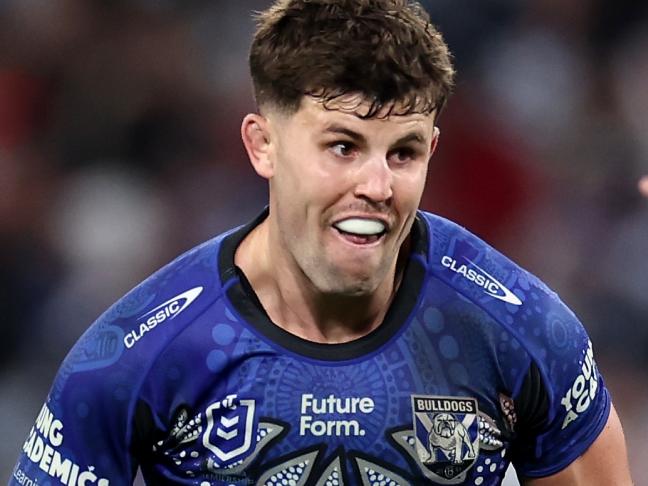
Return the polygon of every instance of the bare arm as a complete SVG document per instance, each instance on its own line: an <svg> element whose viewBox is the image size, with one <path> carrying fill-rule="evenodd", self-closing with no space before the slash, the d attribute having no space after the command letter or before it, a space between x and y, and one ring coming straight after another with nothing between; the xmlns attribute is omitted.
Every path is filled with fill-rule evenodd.
<svg viewBox="0 0 648 486"><path fill-rule="evenodd" d="M616 412L612 406L611 412L605 427L597 439L585 453L565 469L554 475L542 478L521 480L524 486L632 486L633 482L630 475L624 437L621 425Z"/></svg>
<svg viewBox="0 0 648 486"><path fill-rule="evenodd" d="M646 197L648 197L648 175L646 175L641 178L639 182L639 189L642 194Z"/></svg>

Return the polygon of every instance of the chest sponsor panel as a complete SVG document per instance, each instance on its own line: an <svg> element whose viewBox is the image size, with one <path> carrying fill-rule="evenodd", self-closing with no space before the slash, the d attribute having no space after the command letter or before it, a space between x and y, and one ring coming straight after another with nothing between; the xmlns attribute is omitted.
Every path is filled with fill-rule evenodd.
<svg viewBox="0 0 648 486"><path fill-rule="evenodd" d="M295 396L290 405L296 416L269 414L262 398L232 394L197 409L182 409L176 416L168 439L158 443L155 452L169 459L170 474L186 478L201 478L207 481L225 481L229 484L264 484L275 479L295 480L295 484L326 484L334 475L339 484L356 484L361 477L364 484L380 484L380 477L393 479L396 484L413 484L422 480L442 484L459 484L469 479L468 470L478 466L478 455L487 450L480 446L480 418L477 401L473 398L415 395L411 397L412 408L406 406L399 421L386 424L382 421L376 436L365 433L376 426L372 416L380 410L372 397L359 395L353 396L328 393L306 393ZM386 443L396 455L387 462L371 448L376 441ZM363 439L362 446L349 441Z"/></svg>

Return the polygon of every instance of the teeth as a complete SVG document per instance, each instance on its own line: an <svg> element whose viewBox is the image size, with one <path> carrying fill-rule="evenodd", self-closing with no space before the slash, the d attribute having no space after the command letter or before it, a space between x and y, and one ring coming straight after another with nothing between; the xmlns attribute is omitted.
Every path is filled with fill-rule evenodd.
<svg viewBox="0 0 648 486"><path fill-rule="evenodd" d="M363 235L368 236L373 235L377 235L385 231L385 225L380 221L372 219L354 218L350 218L334 224L336 228L344 232L359 235Z"/></svg>

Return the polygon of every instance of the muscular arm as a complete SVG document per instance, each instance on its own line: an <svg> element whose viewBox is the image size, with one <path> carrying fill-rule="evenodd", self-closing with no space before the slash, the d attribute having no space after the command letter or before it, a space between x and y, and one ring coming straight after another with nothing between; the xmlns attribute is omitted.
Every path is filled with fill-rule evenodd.
<svg viewBox="0 0 648 486"><path fill-rule="evenodd" d="M522 480L523 486L633 486L630 475L623 432L619 419L613 407L612 408L606 426L591 447L580 457L566 468L558 473L548 477Z"/></svg>

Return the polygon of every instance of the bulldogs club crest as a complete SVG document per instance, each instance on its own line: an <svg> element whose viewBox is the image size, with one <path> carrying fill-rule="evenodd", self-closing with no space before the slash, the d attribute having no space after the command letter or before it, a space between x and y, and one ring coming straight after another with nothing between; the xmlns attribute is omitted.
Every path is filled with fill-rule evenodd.
<svg viewBox="0 0 648 486"><path fill-rule="evenodd" d="M216 466L221 467L226 466L244 457L246 453L253 451L256 443L253 433L256 429L254 421L255 409L255 400L238 399L236 395L229 395L224 400L213 403L207 408L205 413L207 421L207 425L202 440L204 447L211 451L217 459Z"/></svg>
<svg viewBox="0 0 648 486"><path fill-rule="evenodd" d="M462 482L465 478L466 473L473 465L479 454L479 426L477 402L474 398L431 396L422 396L412 395L412 404L416 452L421 465L429 472L429 477L434 480L446 484L456 484Z"/></svg>

